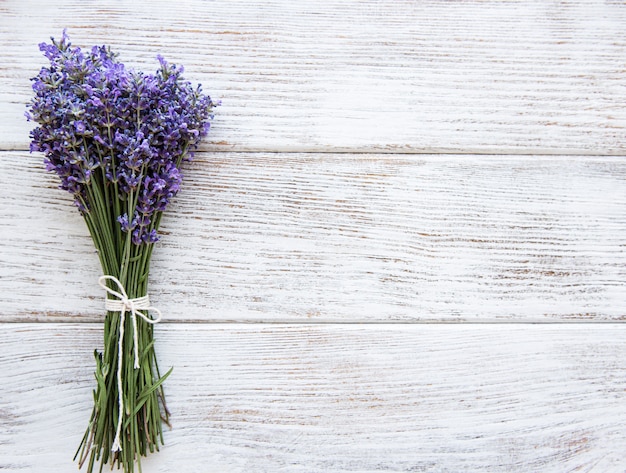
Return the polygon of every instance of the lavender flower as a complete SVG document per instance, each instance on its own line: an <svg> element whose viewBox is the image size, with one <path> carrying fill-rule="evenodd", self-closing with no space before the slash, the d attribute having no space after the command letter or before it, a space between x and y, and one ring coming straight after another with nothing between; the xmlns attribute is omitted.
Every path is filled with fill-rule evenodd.
<svg viewBox="0 0 626 473"><path fill-rule="evenodd" d="M132 231L134 244L157 242L155 222L158 213L164 211L179 189L182 177L179 168L183 160L190 159L202 138L208 133L215 103L197 87L182 79L183 68L171 65L158 55L160 68L154 75L128 70L107 47L93 47L87 54L77 47L72 47L65 30L61 40L40 44L40 49L50 61L50 67L44 67L32 81L35 94L26 117L40 125L31 132L31 151L43 151L47 170L55 172L61 180L60 187L73 195L75 203L83 213L90 212L93 205L89 190L94 173L102 174L106 182L115 183L117 196L113 196L121 202L137 200L137 208L131 209L132 219L142 222L138 226L120 225L122 232ZM113 216L118 220L121 214Z"/></svg>
<svg viewBox="0 0 626 473"><path fill-rule="evenodd" d="M70 192L89 229L99 256L108 290L125 289L129 300L146 300L150 259L162 215L182 184L181 164L192 157L200 141L209 131L212 109L217 103L182 78L183 68L169 64L159 56L159 68L155 74L145 74L127 69L107 47L97 45L87 52L72 46L64 30L61 40L38 45L49 62L32 81L34 95L25 116L39 125L31 131L31 152L43 152L46 170L58 174L61 188ZM124 307L121 313L109 310L105 319L104 351L96 354L94 405L90 422L77 454L81 466L86 462L91 473L97 463L121 466L125 473L132 473L141 456L153 451L162 443L162 422L169 422L162 385L169 372L162 377L157 366L151 320L124 319ZM134 333L133 344L126 343L123 333ZM114 279L119 287L109 287Z"/></svg>

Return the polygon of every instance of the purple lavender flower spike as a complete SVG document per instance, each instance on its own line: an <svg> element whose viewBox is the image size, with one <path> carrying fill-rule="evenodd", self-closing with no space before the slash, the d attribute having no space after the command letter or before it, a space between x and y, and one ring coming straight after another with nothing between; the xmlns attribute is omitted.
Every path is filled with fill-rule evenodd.
<svg viewBox="0 0 626 473"><path fill-rule="evenodd" d="M179 190L182 177L178 169L181 161L190 160L200 141L209 131L213 107L217 105L209 96L202 94L200 85L195 88L182 78L183 67L170 64L161 56L157 56L160 67L155 74L145 74L128 70L109 49L102 46L94 46L87 53L71 45L68 35L64 30L61 40L41 44L40 49L51 63L49 68L43 68L33 80L32 87L35 95L26 114L27 119L35 121L40 125L31 132L31 151L42 151L46 156L47 169L59 174L62 188L72 193L77 201L86 202L88 207L79 206L82 212L89 212L89 204L85 186L100 168L105 179L117 185L118 199L126 202L131 193L140 192L145 186L152 195L149 200L138 198L142 214L154 217L156 213L164 211L170 200ZM156 241L153 237L138 236L132 240L138 244ZM122 225L123 231L128 231L127 226Z"/></svg>

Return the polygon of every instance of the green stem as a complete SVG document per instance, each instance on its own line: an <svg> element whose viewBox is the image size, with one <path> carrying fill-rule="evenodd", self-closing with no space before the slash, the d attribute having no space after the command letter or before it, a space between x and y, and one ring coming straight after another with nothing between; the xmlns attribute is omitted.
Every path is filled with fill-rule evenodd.
<svg viewBox="0 0 626 473"><path fill-rule="evenodd" d="M158 449L163 440L161 405L165 406L162 382L169 373L161 378L156 358L152 326L139 318L137 324L140 361L138 370L134 368L133 324L130 314L126 314L121 373L123 382L124 402L123 425L121 439L122 451L111 452L118 415L118 389L117 385L118 359L118 348L120 329L120 313L108 311L104 325L104 352L98 355L96 366L96 377L98 381L94 394L94 405L89 426L77 452L80 466L86 463L88 472L92 473L100 462L100 472L105 464L123 469L124 473L133 473L136 467L141 473L141 456ZM127 233L121 245L116 244L114 234L116 222L102 215L112 215L105 211L107 204L111 204L102 188L96 186L105 184L103 179L93 179L94 187L87 192L87 200L90 210L83 215L98 252L103 270L106 274L118 276L130 299L147 295L148 282L147 273L153 245L136 245L132 243L132 235ZM136 190L126 203L129 215L133 215L138 193ZM168 414L165 410L164 419L168 422Z"/></svg>

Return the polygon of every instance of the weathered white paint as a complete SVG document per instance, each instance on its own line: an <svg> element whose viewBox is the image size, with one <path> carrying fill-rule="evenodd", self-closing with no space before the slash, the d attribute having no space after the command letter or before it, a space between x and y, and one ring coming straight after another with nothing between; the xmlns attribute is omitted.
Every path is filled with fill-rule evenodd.
<svg viewBox="0 0 626 473"><path fill-rule="evenodd" d="M229 1L207 2L202 0L133 2L106 1L87 6L82 0L5 0L0 7L0 25L3 37L0 76L0 144L6 149L25 149L29 126L21 117L30 94L28 81L45 62L36 45L67 27L77 45L111 44L126 62L146 70L156 69L156 53L185 65L189 79L201 82L214 97L224 101L210 141L211 149L289 151L360 151L451 152L624 153L626 149L626 87L624 81L626 58L626 4L617 1L585 0L552 3L544 0L502 1L391 1L329 0Z"/></svg>
<svg viewBox="0 0 626 473"><path fill-rule="evenodd" d="M153 257L151 297L171 320L415 321L564 320L622 320L626 315L626 185L626 160L614 157L502 157L365 155L201 153L186 173L187 181L163 223L164 235ZM6 251L0 255L6 277L0 280L0 291L5 294L4 320L76 319L99 320L102 292L96 283L100 267L85 226L66 193L54 188L56 177L44 174L39 156L7 152L0 161L0 175L15 176L1 188L5 222L0 233Z"/></svg>
<svg viewBox="0 0 626 473"><path fill-rule="evenodd" d="M502 471L556 473L579 471L623 472L626 437L626 394L624 390L625 326L465 325L373 326L189 325L167 324L156 327L161 364L176 367L166 386L174 428L166 432L164 449L144 462L145 472L196 471L222 473L289 471L314 473L399 471L460 472ZM86 425L93 382L93 348L100 345L101 328L94 324L7 324L0 333L0 471L45 473L74 470L71 457Z"/></svg>
<svg viewBox="0 0 626 473"><path fill-rule="evenodd" d="M144 472L338 472L342 471L519 472L623 472L626 464L625 336L626 296L626 4L599 0L546 1L201 1L105 2L5 0L0 5L0 471L42 473L74 470L71 458L86 425L94 382L92 350L101 345L102 294L97 287L98 263L80 217L35 156L27 154L29 124L21 117L30 94L28 79L44 64L36 44L68 27L75 44L109 43L132 65L151 71L157 52L186 66L188 79L201 82L214 98L223 100L209 142L188 171L185 186L163 225L164 237L153 257L151 298L168 320L157 327L157 349L162 365L176 367L166 387L174 424L163 450L144 462Z"/></svg>

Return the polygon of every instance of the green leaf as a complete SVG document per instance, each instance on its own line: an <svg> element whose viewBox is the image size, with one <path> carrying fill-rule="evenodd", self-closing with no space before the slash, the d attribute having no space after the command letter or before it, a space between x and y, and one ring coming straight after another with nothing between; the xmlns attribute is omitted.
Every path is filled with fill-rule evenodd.
<svg viewBox="0 0 626 473"><path fill-rule="evenodd" d="M160 378L157 382L143 390L138 397L137 404L135 408L129 417L126 421L124 425L124 429L126 429L134 417L139 411L143 406L149 398L152 393L157 390L172 372L173 368L172 366L165 375Z"/></svg>

